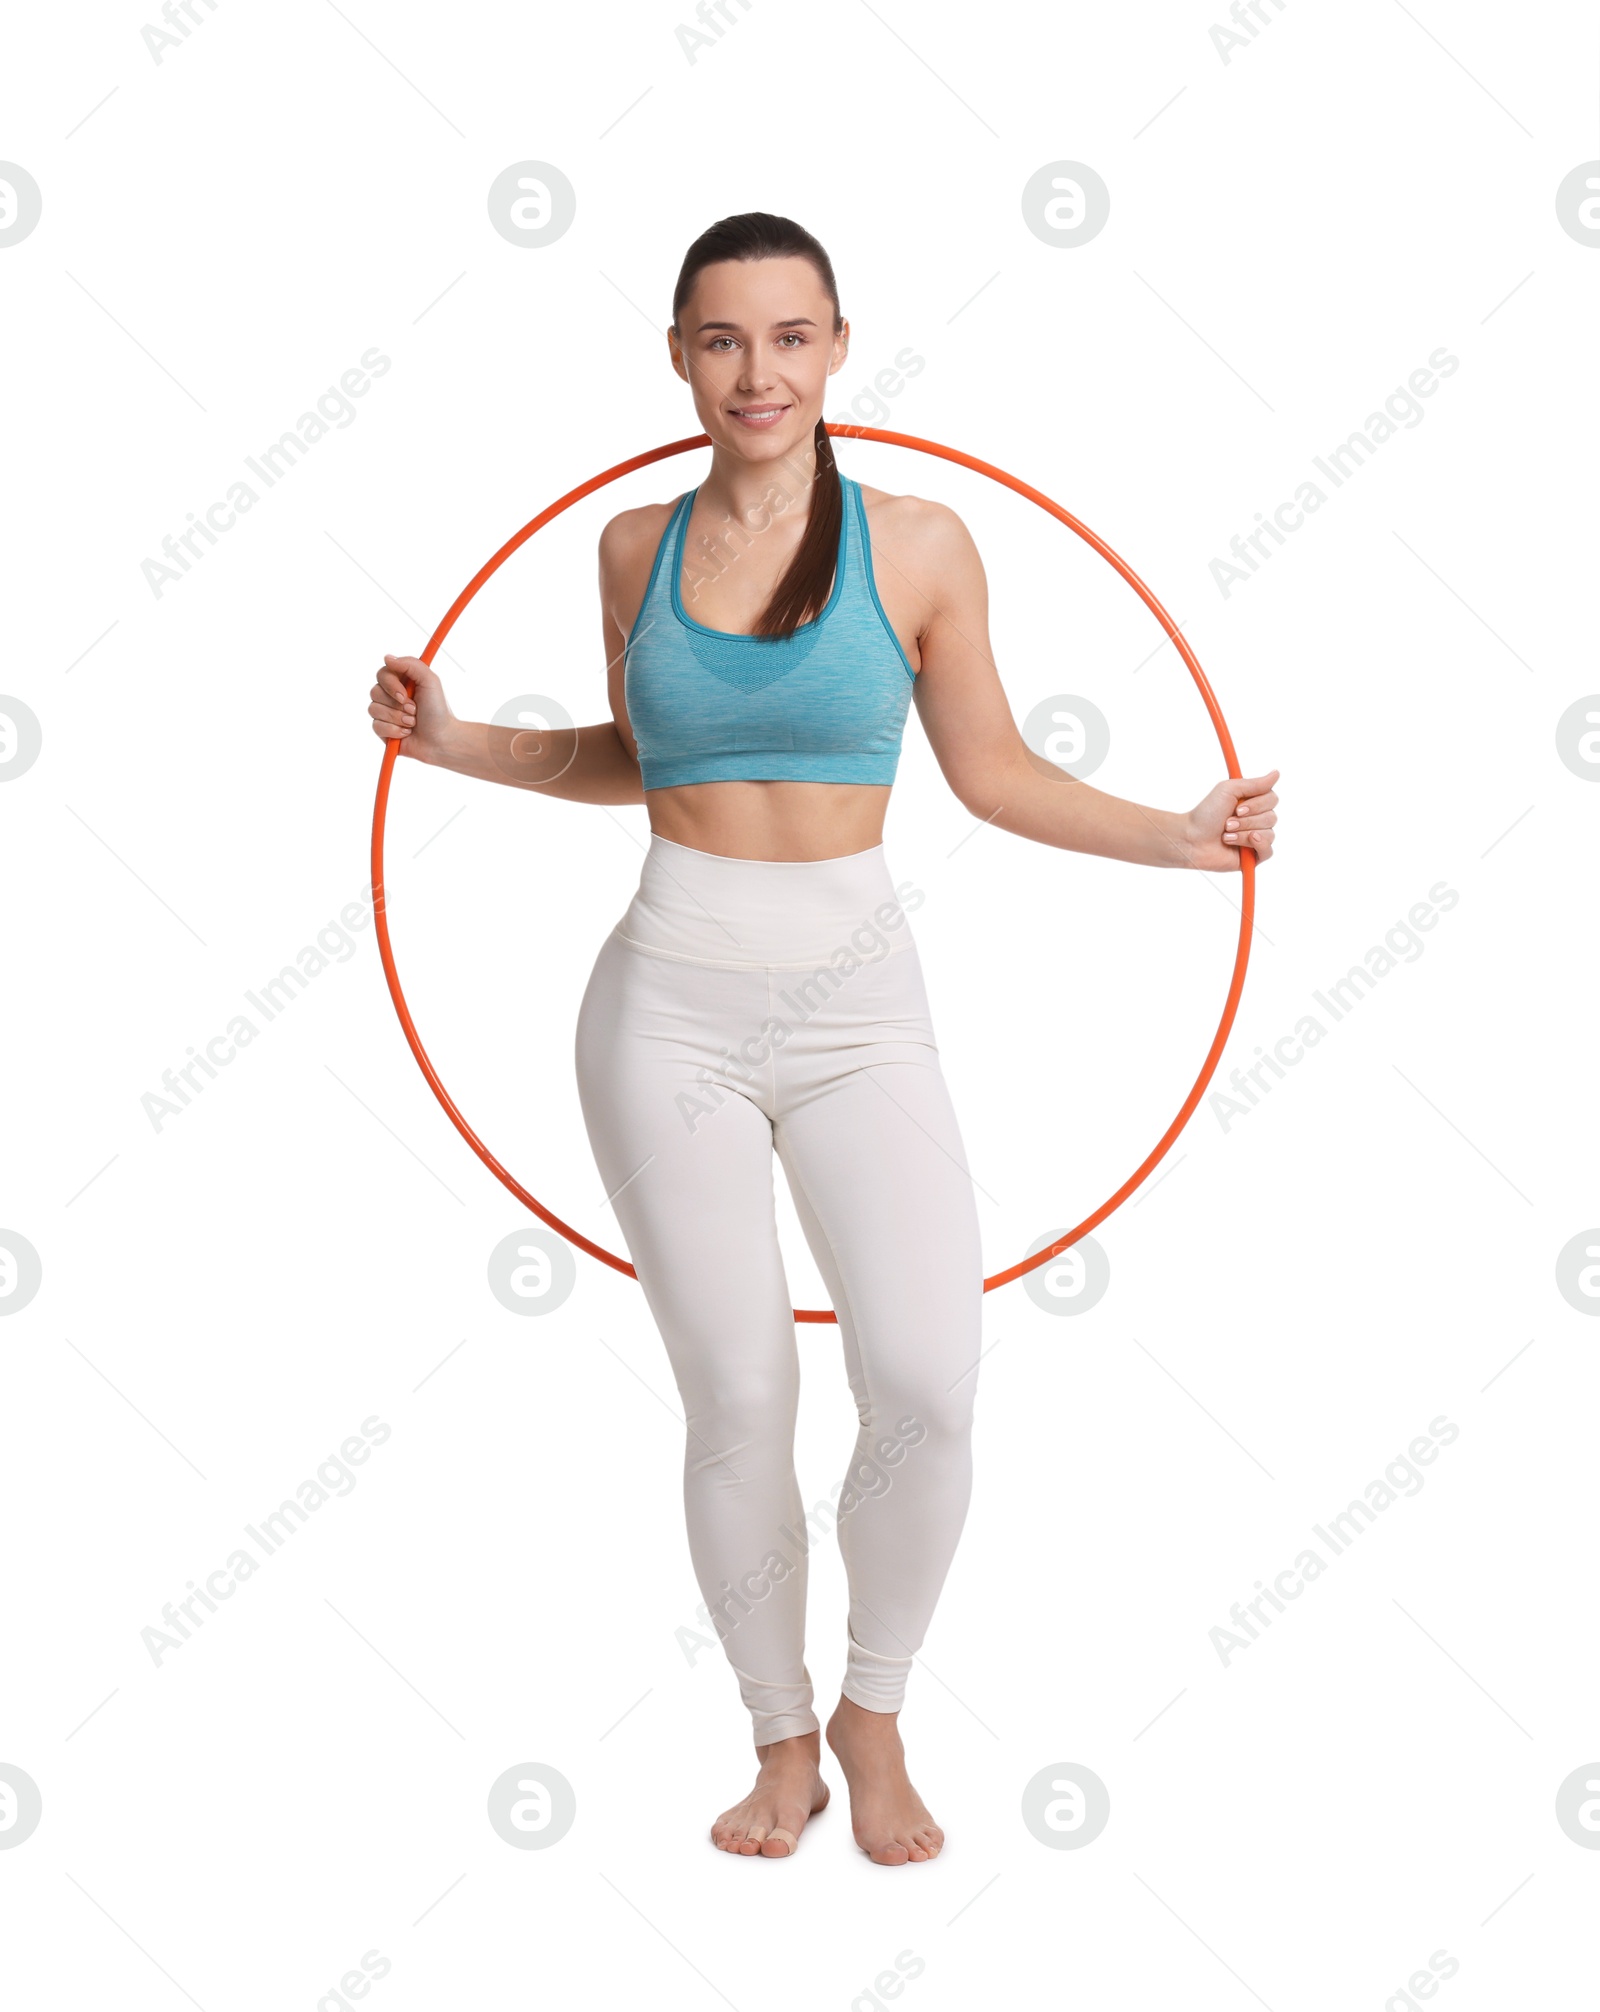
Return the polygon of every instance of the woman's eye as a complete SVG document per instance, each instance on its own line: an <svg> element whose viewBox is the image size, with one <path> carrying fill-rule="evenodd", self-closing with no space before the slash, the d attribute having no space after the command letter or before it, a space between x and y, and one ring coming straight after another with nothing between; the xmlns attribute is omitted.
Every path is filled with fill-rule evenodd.
<svg viewBox="0 0 1600 2012"><path fill-rule="evenodd" d="M801 331L788 331L779 338L780 343L792 342L797 346L803 346L805 339ZM713 339L708 346L713 352L724 343L732 343L735 338L724 336Z"/></svg>

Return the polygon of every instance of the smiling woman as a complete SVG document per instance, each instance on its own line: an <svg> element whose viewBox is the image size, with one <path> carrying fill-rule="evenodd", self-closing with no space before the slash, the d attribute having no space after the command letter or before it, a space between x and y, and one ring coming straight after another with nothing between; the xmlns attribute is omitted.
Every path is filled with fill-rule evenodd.
<svg viewBox="0 0 1600 2012"><path fill-rule="evenodd" d="M1276 773L1218 783L1191 812L1168 812L1098 792L1026 748L989 648L984 571L966 525L945 505L866 487L838 469L822 415L828 380L845 365L850 340L828 254L794 221L760 212L722 219L690 246L675 289L666 353L711 443L711 465L693 490L613 516L600 535L599 582L611 720L538 738L454 719L428 663L389 657L369 706L376 731L415 757L572 801L646 806L651 834L636 895L600 946L580 1009L573 1054L592 1151L684 1402L684 1501L694 1573L749 1712L760 1765L754 1789L711 1826L717 1847L742 1856L787 1857L829 1795L804 1648L807 1549L792 1450L800 1368L773 1204L775 1155L833 1304L860 1425L850 1472L909 1445L888 1486L836 1525L849 1588L845 1677L826 1735L849 1785L854 1839L879 1864L931 1861L945 1839L908 1777L896 1719L967 1515L984 1272L973 1186L941 1065L918 954L881 837L912 700L947 783L974 818L1036 842L1144 865L1238 871L1240 846L1271 855ZM865 939L889 944L882 956L834 954Z"/></svg>

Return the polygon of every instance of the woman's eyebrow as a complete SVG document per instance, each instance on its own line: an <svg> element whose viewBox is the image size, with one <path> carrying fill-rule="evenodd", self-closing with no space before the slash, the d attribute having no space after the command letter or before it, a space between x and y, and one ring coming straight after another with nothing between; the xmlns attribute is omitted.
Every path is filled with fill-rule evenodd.
<svg viewBox="0 0 1600 2012"><path fill-rule="evenodd" d="M722 321L708 321L700 324L695 332L704 332L708 330L722 330L738 333L743 331L741 325ZM813 327L817 324L809 317L795 317L772 324L772 328L779 329L794 327Z"/></svg>

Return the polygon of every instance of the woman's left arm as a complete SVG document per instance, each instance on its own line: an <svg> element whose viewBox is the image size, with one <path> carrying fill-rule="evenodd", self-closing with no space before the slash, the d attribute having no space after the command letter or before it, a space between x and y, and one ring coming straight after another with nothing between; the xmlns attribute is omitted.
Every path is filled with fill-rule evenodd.
<svg viewBox="0 0 1600 2012"><path fill-rule="evenodd" d="M1248 843L1261 863L1273 850L1278 771L1220 782L1190 811L1172 813L1096 790L1029 749L1021 737L994 664L989 640L987 579L975 544L962 519L945 505L920 500L895 543L894 563L918 587L926 609L915 694L918 712L941 770L957 799L979 820L1040 843L1145 865L1237 872L1240 848Z"/></svg>

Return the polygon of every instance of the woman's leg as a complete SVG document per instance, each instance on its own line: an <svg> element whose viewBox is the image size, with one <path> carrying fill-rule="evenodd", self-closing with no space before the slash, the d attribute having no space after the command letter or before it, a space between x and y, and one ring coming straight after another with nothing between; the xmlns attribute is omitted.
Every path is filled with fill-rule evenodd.
<svg viewBox="0 0 1600 2012"><path fill-rule="evenodd" d="M580 1012L575 1042L580 1099L595 1159L670 1361L687 1420L684 1491L689 1547L699 1587L751 1715L757 1747L819 1730L803 1650L806 1571L803 1510L792 1457L800 1371L774 1212L772 1128L767 1103L771 1064L736 1071L723 1048L758 1054L767 996L765 968L727 969L651 956L610 936L600 951Z"/></svg>
<svg viewBox="0 0 1600 2012"><path fill-rule="evenodd" d="M975 1201L956 1115L941 1070L915 949L891 955L805 997L818 1002L777 1052L775 1139L801 1222L837 1313L860 1430L840 1501L838 1536L850 1587L847 1670L829 1738L850 1776L858 1841L883 1863L934 1855L943 1837L907 1780L895 1719L963 1526L971 1492L971 1427L981 1341L982 1257Z"/></svg>

